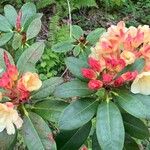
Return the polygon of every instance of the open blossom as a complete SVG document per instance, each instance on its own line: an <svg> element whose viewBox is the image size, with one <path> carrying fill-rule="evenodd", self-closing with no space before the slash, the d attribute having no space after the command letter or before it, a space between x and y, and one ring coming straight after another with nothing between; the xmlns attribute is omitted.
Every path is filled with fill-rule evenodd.
<svg viewBox="0 0 150 150"><path fill-rule="evenodd" d="M12 103L8 102L4 104L1 104L0 102L0 132L2 132L5 128L7 132L10 135L15 133L15 127L16 127L17 129L21 128L23 121L20 117L18 113L14 108L14 105ZM14 124L15 126L14 128Z"/></svg>
<svg viewBox="0 0 150 150"><path fill-rule="evenodd" d="M142 72L142 73L138 75L134 81L131 86L131 92L135 94L139 93L145 95L150 95L150 72Z"/></svg>
<svg viewBox="0 0 150 150"><path fill-rule="evenodd" d="M27 72L27 74L26 72L18 82L18 88L20 89L24 89L30 92L37 90L42 86L42 82L39 78L38 74L29 72Z"/></svg>

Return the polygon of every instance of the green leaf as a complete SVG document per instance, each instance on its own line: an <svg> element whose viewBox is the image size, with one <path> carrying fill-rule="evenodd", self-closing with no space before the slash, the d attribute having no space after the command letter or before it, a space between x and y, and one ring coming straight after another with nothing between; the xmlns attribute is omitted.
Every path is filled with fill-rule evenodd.
<svg viewBox="0 0 150 150"><path fill-rule="evenodd" d="M82 76L81 69L83 68L87 68L88 66L86 61L76 58L72 57L69 57L65 59L65 63L67 67L71 72L72 74L81 79L85 79L84 80L86 79Z"/></svg>
<svg viewBox="0 0 150 150"><path fill-rule="evenodd" d="M92 138L92 150L101 150L101 148L98 142L96 132L94 132Z"/></svg>
<svg viewBox="0 0 150 150"><path fill-rule="evenodd" d="M29 64L33 64L34 66L41 57L44 51L45 44L42 42L38 42L36 43L35 43L32 45L27 49L23 52L19 59L17 63L17 66L21 74L22 73L26 70L25 69L28 65Z"/></svg>
<svg viewBox="0 0 150 150"><path fill-rule="evenodd" d="M31 39L37 36L41 29L41 22L40 18L37 18L33 20L29 26L27 30L27 40Z"/></svg>
<svg viewBox="0 0 150 150"><path fill-rule="evenodd" d="M85 98L86 99L81 99L77 100L69 105L64 111L61 116L60 119L59 124L59 128L63 130L73 130L78 128L82 126L91 120L95 114L97 109L98 103L96 100Z"/></svg>
<svg viewBox="0 0 150 150"><path fill-rule="evenodd" d="M90 33L89 34L87 37L87 41L91 44L89 45L94 45L97 41L98 43L98 41L100 37L106 30L103 28L98 28L96 29Z"/></svg>
<svg viewBox="0 0 150 150"><path fill-rule="evenodd" d="M138 118L146 118L146 109L144 105L135 95L136 94L132 94L130 91L126 90L118 89L120 90L116 90L118 95L115 98L116 101L117 99L118 104L127 112L132 115Z"/></svg>
<svg viewBox="0 0 150 150"><path fill-rule="evenodd" d="M55 77L51 78L47 80L46 80L42 83L42 87L37 91L34 93L33 92L32 99L35 100L36 100L48 97L49 96L53 93L56 87L62 83L63 83L63 79L59 77Z"/></svg>
<svg viewBox="0 0 150 150"><path fill-rule="evenodd" d="M108 102L103 102L98 106L97 116L96 121L97 119L96 128L96 132L98 140L98 141L100 145L103 150L121 150L123 149L124 141L124 136L125 136L123 123L121 115L119 110L112 102L106 103Z"/></svg>
<svg viewBox="0 0 150 150"><path fill-rule="evenodd" d="M12 45L12 46L15 50L19 48L20 46L21 48L22 42L22 35L18 34L20 33L15 33L13 38Z"/></svg>
<svg viewBox="0 0 150 150"><path fill-rule="evenodd" d="M75 39L79 39L82 35L83 37L84 32L80 26L74 25L72 27L72 34Z"/></svg>
<svg viewBox="0 0 150 150"><path fill-rule="evenodd" d="M79 45L75 46L75 48L73 50L73 54L75 57L79 55L81 51L81 49L80 45Z"/></svg>
<svg viewBox="0 0 150 150"><path fill-rule="evenodd" d="M76 150L80 148L87 138L90 132L92 124L90 123L92 122L89 122L80 128L76 130L70 131L62 131L58 134L56 138L57 146L59 150Z"/></svg>
<svg viewBox="0 0 150 150"><path fill-rule="evenodd" d="M150 136L149 131L148 129L142 121L137 118L134 117L126 113L124 113L123 115L122 113L124 124L125 130L130 136L140 139L144 139L149 137Z"/></svg>
<svg viewBox="0 0 150 150"><path fill-rule="evenodd" d="M125 140L124 146L123 150L140 150L137 143L136 143L134 139L133 139L128 135L126 135Z"/></svg>
<svg viewBox="0 0 150 150"><path fill-rule="evenodd" d="M140 73L143 69L145 64L145 60L142 58L138 59L133 63L134 64L129 65L122 70L117 76L117 77L128 71L135 71L136 70Z"/></svg>
<svg viewBox="0 0 150 150"><path fill-rule="evenodd" d="M4 56L4 52L6 52L8 56L11 63L14 64L13 58L12 57L8 52L3 49L0 48L0 69L6 69L6 68L3 56Z"/></svg>
<svg viewBox="0 0 150 150"><path fill-rule="evenodd" d="M17 12L13 6L9 5L5 5L4 10L5 16L8 20L10 24L11 24L14 28L16 24Z"/></svg>
<svg viewBox="0 0 150 150"><path fill-rule="evenodd" d="M22 131L24 140L29 150L37 149L38 150L42 150L49 149L56 150L56 145L54 140L53 137L52 133L50 129L43 119L41 117L34 113L30 112L29 115L24 117L23 122L24 120Z"/></svg>
<svg viewBox="0 0 150 150"><path fill-rule="evenodd" d="M12 32L7 32L9 33L1 33L0 36L0 46L3 46L5 44L12 38L13 34Z"/></svg>
<svg viewBox="0 0 150 150"><path fill-rule="evenodd" d="M0 149L3 150L11 150L12 148L12 146L13 148L17 140L17 134L16 133L13 135L8 135L5 129L4 131L0 133Z"/></svg>
<svg viewBox="0 0 150 150"><path fill-rule="evenodd" d="M58 123L58 121L60 117L60 115L64 109L68 106L68 103L62 101L54 100L46 99L48 100L45 100L41 102L36 103L32 109L35 112L39 115L44 119L49 120L47 121Z"/></svg>
<svg viewBox="0 0 150 150"><path fill-rule="evenodd" d="M79 80L74 80L69 82L68 82L61 85L57 87L54 93L55 96L57 97L64 98L68 98L78 96L85 96L89 95L93 93L93 91L89 90L88 86L86 85L88 84Z"/></svg>
<svg viewBox="0 0 150 150"><path fill-rule="evenodd" d="M24 4L21 9L22 13L22 17L21 24L23 28L24 26L30 18L31 17L36 14L36 7L33 3L27 2L29 3Z"/></svg>
<svg viewBox="0 0 150 150"><path fill-rule="evenodd" d="M63 52L67 52L72 50L74 46L70 41L63 41L65 42L60 42L56 44L53 46L52 47L52 51L57 52L61 52L59 53Z"/></svg>
<svg viewBox="0 0 150 150"><path fill-rule="evenodd" d="M7 17L5 17L1 15L0 16L0 31L7 32L11 32L12 30L12 26L11 26L6 18Z"/></svg>

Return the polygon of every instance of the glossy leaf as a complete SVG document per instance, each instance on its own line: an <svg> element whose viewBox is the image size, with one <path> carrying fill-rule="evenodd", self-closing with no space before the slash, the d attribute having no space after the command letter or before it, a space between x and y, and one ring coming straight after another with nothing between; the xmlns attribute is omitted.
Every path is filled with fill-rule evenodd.
<svg viewBox="0 0 150 150"><path fill-rule="evenodd" d="M12 38L13 34L12 32L7 32L9 33L1 33L0 36L0 46L3 46L5 44Z"/></svg>
<svg viewBox="0 0 150 150"><path fill-rule="evenodd" d="M36 100L48 97L49 95L50 97L51 93L52 95L56 87L62 83L63 83L63 79L59 77L55 77L51 78L47 80L46 80L42 83L42 87L32 95L32 99L35 100Z"/></svg>
<svg viewBox="0 0 150 150"><path fill-rule="evenodd" d="M118 91L117 89L118 96L115 97L115 100L117 100L118 104L126 111L130 114L138 118L146 118L146 108L142 102L134 95L136 94L132 94L130 91L126 90L119 89Z"/></svg>
<svg viewBox="0 0 150 150"><path fill-rule="evenodd" d="M21 9L22 13L22 19L21 22L23 28L24 26L30 18L31 17L36 14L36 7L33 3L27 2L29 3L24 4Z"/></svg>
<svg viewBox="0 0 150 150"><path fill-rule="evenodd" d="M12 45L12 46L15 50L19 48L20 46L21 48L22 42L22 35L21 35L17 33L15 33L13 38Z"/></svg>
<svg viewBox="0 0 150 150"><path fill-rule="evenodd" d="M139 149L138 145L134 139L133 139L128 135L126 135L125 140L124 146L123 150L140 150L140 147Z"/></svg>
<svg viewBox="0 0 150 150"><path fill-rule="evenodd" d="M27 30L27 40L31 39L37 36L41 29L41 22L40 18L37 18L33 20L29 26Z"/></svg>
<svg viewBox="0 0 150 150"><path fill-rule="evenodd" d="M9 150L13 148L11 147L14 147L15 142L16 144L17 138L17 133L16 133L12 135L8 135L5 129L4 131L0 133L0 149L3 150Z"/></svg>
<svg viewBox="0 0 150 150"><path fill-rule="evenodd" d="M81 49L80 45L79 45L75 46L75 48L73 50L73 54L75 57L79 55L81 51Z"/></svg>
<svg viewBox="0 0 150 150"><path fill-rule="evenodd" d="M16 24L17 12L13 6L9 5L5 5L4 10L5 16L9 22L14 28Z"/></svg>
<svg viewBox="0 0 150 150"><path fill-rule="evenodd" d="M55 96L57 97L64 98L68 98L78 96L85 96L89 95L93 93L93 91L89 90L88 86L86 85L88 84L79 80L74 80L69 82L68 82L61 85L57 87L54 93Z"/></svg>
<svg viewBox="0 0 150 150"><path fill-rule="evenodd" d="M44 100L41 102L36 103L32 108L32 110L42 117L44 119L49 120L47 121L58 123L60 116L60 115L64 109L68 106L68 103L62 101L54 100L46 99L48 100Z"/></svg>
<svg viewBox="0 0 150 150"><path fill-rule="evenodd" d="M94 132L92 138L92 150L101 150L101 148L98 142L96 132Z"/></svg>
<svg viewBox="0 0 150 150"><path fill-rule="evenodd" d="M132 116L126 113L124 113L123 115L122 113L124 124L125 130L130 136L140 139L144 139L149 137L150 136L149 131L145 124L139 119Z"/></svg>
<svg viewBox="0 0 150 150"><path fill-rule="evenodd" d="M85 98L86 99L81 99L77 100L69 105L63 112L60 118L59 124L59 128L63 130L73 130L78 128L82 126L91 120L95 114L97 110L98 102L96 100Z"/></svg>
<svg viewBox="0 0 150 150"><path fill-rule="evenodd" d="M84 32L80 26L74 25L72 27L72 34L75 39L79 39L84 33Z"/></svg>
<svg viewBox="0 0 150 150"><path fill-rule="evenodd" d="M98 43L98 41L100 37L106 30L103 28L98 28L96 29L90 33L89 34L87 37L87 42L88 40L89 44L93 46L97 41Z"/></svg>
<svg viewBox="0 0 150 150"><path fill-rule="evenodd" d="M1 15L0 16L0 31L7 32L11 32L12 27L6 18L7 17L5 17Z"/></svg>
<svg viewBox="0 0 150 150"><path fill-rule="evenodd" d="M70 131L60 131L60 132L57 136L56 138L57 146L59 150L76 150L80 148L87 138L90 132L92 124L91 126L91 122L88 122L88 123L76 130Z"/></svg>
<svg viewBox="0 0 150 150"><path fill-rule="evenodd" d="M19 68L20 73L23 73L24 72L26 67L30 64L31 64L35 65L37 62L41 57L44 51L45 44L42 42L38 42L36 43L35 43L32 45L27 49L23 52L19 59L17 63L17 67Z"/></svg>
<svg viewBox="0 0 150 150"><path fill-rule="evenodd" d="M106 103L108 102L103 102L98 106L97 116L96 121L97 119L96 128L96 132L98 140L98 141L100 145L103 150L122 150L123 148L125 132L124 131L123 121L119 110L112 102Z"/></svg>
<svg viewBox="0 0 150 150"><path fill-rule="evenodd" d="M72 57L69 57L65 59L65 62L67 67L71 72L72 74L81 79L86 79L82 76L81 69L83 68L87 68L88 66L86 61L76 58Z"/></svg>
<svg viewBox="0 0 150 150"><path fill-rule="evenodd" d="M29 150L38 149L38 150L42 150L49 149L56 150L56 145L54 140L53 137L52 133L50 129L43 119L39 116L37 114L33 113L30 112L29 115L24 117L23 122L24 120L22 131L24 140Z"/></svg>
<svg viewBox="0 0 150 150"><path fill-rule="evenodd" d="M58 43L53 46L52 45L52 50L55 52L61 52L59 53L66 52L67 52L72 50L74 46L70 41L66 41L64 42L60 42Z"/></svg>

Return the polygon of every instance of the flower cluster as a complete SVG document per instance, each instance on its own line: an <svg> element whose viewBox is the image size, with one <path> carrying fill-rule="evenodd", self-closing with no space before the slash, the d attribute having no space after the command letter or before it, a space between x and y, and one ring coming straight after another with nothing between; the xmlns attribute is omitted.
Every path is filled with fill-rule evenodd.
<svg viewBox="0 0 150 150"><path fill-rule="evenodd" d="M26 102L30 99L30 95L32 91L37 90L41 87L42 83L37 74L35 73L27 72L21 76L16 66L10 63L10 61L7 54L5 52L4 54L4 60L6 67L6 71L1 75L0 80L0 88L3 89L3 92L0 92L0 100L2 100L4 98L9 100L9 102L4 103L0 103L0 132L4 130L6 128L8 134L13 134L15 133L15 129L13 124L15 124L17 128L20 128L21 127L23 122L21 118L19 116L16 110L15 110L21 103L25 103Z"/></svg>
<svg viewBox="0 0 150 150"><path fill-rule="evenodd" d="M107 32L104 33L99 40L95 47L92 48L88 61L89 68L82 68L82 75L86 78L90 79L88 86L90 89L95 90L99 89L102 87L117 87L121 86L126 83L133 81L133 83L131 87L131 91L134 93L150 94L150 90L148 92L147 88L150 89L150 36L150 30L149 26L145 25L144 26L140 26L136 28L132 26L128 28L125 27L125 23L122 21L115 26L115 24L108 28ZM137 58L144 58L145 60L145 66L144 66L142 74L138 74L137 70L125 72L124 74L119 75L119 74L125 67L134 63ZM144 86L147 85L146 87Z"/></svg>

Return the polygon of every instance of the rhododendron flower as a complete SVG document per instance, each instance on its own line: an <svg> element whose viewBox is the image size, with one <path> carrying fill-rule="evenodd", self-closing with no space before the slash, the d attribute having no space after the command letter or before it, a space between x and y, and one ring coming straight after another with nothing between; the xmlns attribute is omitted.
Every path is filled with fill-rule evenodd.
<svg viewBox="0 0 150 150"><path fill-rule="evenodd" d="M138 75L138 71L128 72L130 71L127 72L120 76L126 81L130 81L134 80L137 76Z"/></svg>
<svg viewBox="0 0 150 150"><path fill-rule="evenodd" d="M105 73L102 75L102 80L104 84L106 84L110 83L113 79L113 75Z"/></svg>
<svg viewBox="0 0 150 150"><path fill-rule="evenodd" d="M122 77L117 77L119 78L115 79L114 84L115 87L119 87L122 86L125 81Z"/></svg>
<svg viewBox="0 0 150 150"><path fill-rule="evenodd" d="M24 89L30 92L37 90L42 86L42 82L39 78L38 74L29 72L27 72L27 74L26 72L18 82L18 88L20 89Z"/></svg>
<svg viewBox="0 0 150 150"><path fill-rule="evenodd" d="M125 61L126 65L128 65L134 63L136 59L136 57L134 53L129 51L123 51L120 55L123 60Z"/></svg>
<svg viewBox="0 0 150 150"><path fill-rule="evenodd" d="M133 82L131 86L131 92L135 94L139 93L145 95L150 95L150 72L141 72L143 73L139 74Z"/></svg>
<svg viewBox="0 0 150 150"><path fill-rule="evenodd" d="M99 62L100 61L96 61L98 60L91 58L93 57L89 57L88 62L89 66L94 70L98 72L100 72L101 68L101 66Z"/></svg>
<svg viewBox="0 0 150 150"><path fill-rule="evenodd" d="M23 124L23 120L20 117L18 113L14 108L14 105L12 103L8 102L4 104L1 104L0 102L0 132L2 132L5 128L7 132L10 135L15 133L15 127L16 127L17 129L21 128L22 124ZM14 124L15 126L14 128Z"/></svg>
<svg viewBox="0 0 150 150"><path fill-rule="evenodd" d="M103 86L103 82L99 80L90 80L88 84L88 86L91 90L95 90L99 89Z"/></svg>
<svg viewBox="0 0 150 150"><path fill-rule="evenodd" d="M82 71L82 75L86 78L91 79L96 79L97 77L97 76L96 72L91 69L84 68L80 71Z"/></svg>

